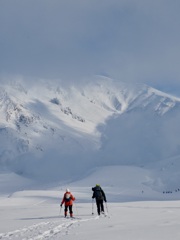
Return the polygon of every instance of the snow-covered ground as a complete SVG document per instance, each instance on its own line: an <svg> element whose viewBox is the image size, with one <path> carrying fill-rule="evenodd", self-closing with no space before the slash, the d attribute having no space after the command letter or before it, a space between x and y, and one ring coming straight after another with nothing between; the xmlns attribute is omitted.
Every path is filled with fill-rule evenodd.
<svg viewBox="0 0 180 240"><path fill-rule="evenodd" d="M6 173L0 174L0 239L15 239L19 240L36 239L51 239L84 240L97 239L109 240L110 238L128 240L161 240L179 240L180 236L180 200L180 193L166 194L152 190L147 184L147 180L151 174L146 170L134 167L115 167L101 168L97 169L85 178L76 182L63 184L64 183L55 183L47 185L36 184L35 182L11 173ZM107 216L98 216L96 212L96 206L91 197L93 193L91 189L96 183L100 183L106 193L107 199L107 206L105 203L105 208ZM61 209L59 205L66 187L68 187L76 198L73 210L75 218L73 219L63 217L63 208Z"/></svg>
<svg viewBox="0 0 180 240"><path fill-rule="evenodd" d="M84 240L97 239L108 240L111 238L119 240L120 239L135 240L161 240L159 239L168 240L179 240L180 236L180 225L179 221L180 215L180 201L166 202L138 202L116 203L108 203L108 209L109 213L108 217L100 217L91 214L91 203L76 203L74 210L75 216L78 218L72 219L64 219L62 211L59 216L59 207L55 192L47 191L47 197L41 198L42 191L30 192L27 200L26 194L9 199L5 199L1 200L0 209L1 213L0 230L1 228L0 239L65 239Z"/></svg>

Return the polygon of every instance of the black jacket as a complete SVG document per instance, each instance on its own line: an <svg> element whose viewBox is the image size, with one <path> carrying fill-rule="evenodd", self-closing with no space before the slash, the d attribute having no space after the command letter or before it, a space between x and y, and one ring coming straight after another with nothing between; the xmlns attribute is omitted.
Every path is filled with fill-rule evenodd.
<svg viewBox="0 0 180 240"><path fill-rule="evenodd" d="M97 200L104 200L106 203L106 196L104 192L100 186L97 186L92 188L93 194L92 198L94 199L95 198ZM98 196L100 195L100 197ZM100 191L100 194L99 193Z"/></svg>

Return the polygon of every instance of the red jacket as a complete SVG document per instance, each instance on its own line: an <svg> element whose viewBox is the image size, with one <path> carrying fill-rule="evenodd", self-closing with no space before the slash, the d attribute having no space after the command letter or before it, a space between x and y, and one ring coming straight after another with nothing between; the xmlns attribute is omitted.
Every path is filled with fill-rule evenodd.
<svg viewBox="0 0 180 240"><path fill-rule="evenodd" d="M62 200L61 204L64 204L65 202L65 206L68 206L73 205L73 200L74 202L75 198L71 193L72 192L67 192L63 194L65 195L64 196Z"/></svg>

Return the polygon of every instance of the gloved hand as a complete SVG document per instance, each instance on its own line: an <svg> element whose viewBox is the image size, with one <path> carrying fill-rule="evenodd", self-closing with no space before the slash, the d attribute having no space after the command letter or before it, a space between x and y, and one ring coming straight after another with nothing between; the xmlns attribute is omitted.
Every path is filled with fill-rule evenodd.
<svg viewBox="0 0 180 240"><path fill-rule="evenodd" d="M60 207L62 207L62 203L61 202Z"/></svg>

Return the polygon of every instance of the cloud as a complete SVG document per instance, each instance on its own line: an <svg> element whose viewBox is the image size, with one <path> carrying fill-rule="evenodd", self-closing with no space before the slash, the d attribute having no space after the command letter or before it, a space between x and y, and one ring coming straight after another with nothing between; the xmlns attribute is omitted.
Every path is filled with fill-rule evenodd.
<svg viewBox="0 0 180 240"><path fill-rule="evenodd" d="M179 30L180 18L178 10L180 6L180 1L158 0L147 1L141 0L102 0L98 1L92 0L64 0L60 1L56 0L33 0L29 1L19 0L10 0L8 1L0 1L0 30L1 34L0 45L0 74L17 74L34 77L71 79L78 81L79 78L95 74L105 74L117 79L128 81L144 82L156 86L170 83L175 84L180 83L180 69L178 65L180 56L180 35Z"/></svg>

